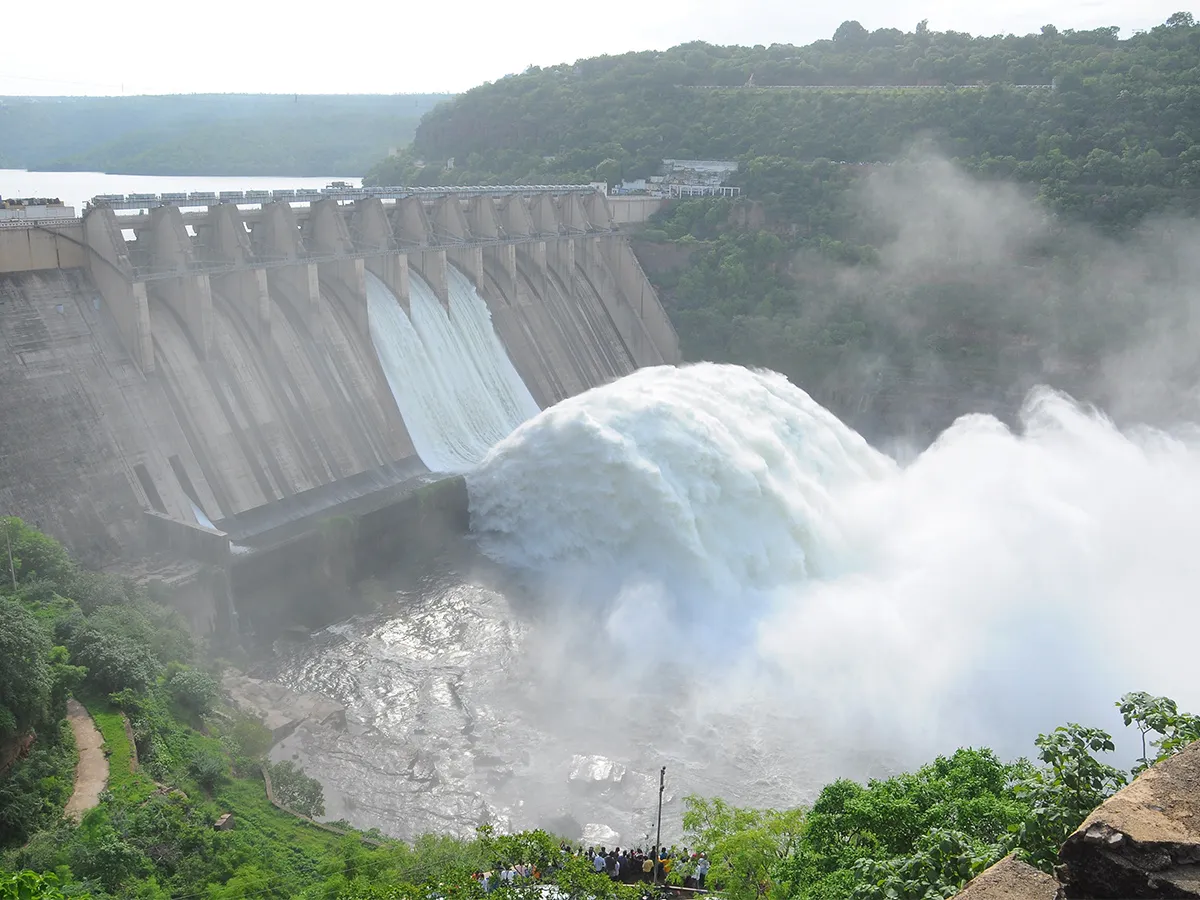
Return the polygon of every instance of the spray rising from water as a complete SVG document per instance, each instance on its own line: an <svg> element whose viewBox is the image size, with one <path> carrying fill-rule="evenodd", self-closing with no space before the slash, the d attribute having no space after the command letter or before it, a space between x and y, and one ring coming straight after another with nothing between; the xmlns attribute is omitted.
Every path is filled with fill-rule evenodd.
<svg viewBox="0 0 1200 900"><path fill-rule="evenodd" d="M751 696L819 722L831 737L843 729L914 758L977 741L1011 754L1027 752L1032 736L1070 719L1112 726L1112 700L1128 689L1172 694L1188 708L1200 708L1200 664L1179 645L1200 623L1193 587L1199 579L1200 445L1186 437L1151 431L1121 433L1106 419L1049 390L1030 395L1018 434L986 415L963 417L910 465L898 467L781 376L707 364L678 369L649 369L564 402L526 423L494 448L469 479L473 527L486 553L540 573L550 584L558 572L591 573L606 594L596 599L639 616L661 607L672 640L719 653L738 670L723 672L720 692L698 677L696 716L717 705L743 707ZM733 644L724 628L732 610L753 626L753 641Z"/></svg>
<svg viewBox="0 0 1200 900"><path fill-rule="evenodd" d="M442 305L430 287L415 273L410 273L410 314L406 314L398 299L376 275L366 272L369 324L372 341L417 453L429 469L436 472L461 472L474 466L490 448L539 409L513 366L493 329L487 306L466 277L450 266L448 276L449 310Z"/></svg>

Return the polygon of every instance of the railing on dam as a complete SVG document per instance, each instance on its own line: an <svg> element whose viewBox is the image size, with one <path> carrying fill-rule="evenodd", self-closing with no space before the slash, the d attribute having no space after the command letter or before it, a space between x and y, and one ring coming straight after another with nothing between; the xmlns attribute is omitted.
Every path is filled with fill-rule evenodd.
<svg viewBox="0 0 1200 900"><path fill-rule="evenodd" d="M430 199L445 196L471 197L485 195L591 193L598 189L592 184L568 184L567 185L403 186L348 188L261 190L148 194L97 195L85 204L85 208L104 207L115 209L145 209L163 206L207 206L222 203L235 203L241 205L255 205L274 202L307 203L331 198L346 202L367 199L405 199L413 196Z"/></svg>
<svg viewBox="0 0 1200 900"><path fill-rule="evenodd" d="M203 275L214 276L256 269L271 269L304 264L318 264L412 253L503 246L576 237L585 235L599 237L621 233L620 228L612 227L580 231L567 231L525 234L520 236L483 239L453 239L424 244L399 244L393 247L364 249L333 254L323 253L273 257L255 256L243 262L231 263L225 260L192 260L183 268L157 268L153 266L121 267L133 282L150 282L178 278L185 275Z"/></svg>

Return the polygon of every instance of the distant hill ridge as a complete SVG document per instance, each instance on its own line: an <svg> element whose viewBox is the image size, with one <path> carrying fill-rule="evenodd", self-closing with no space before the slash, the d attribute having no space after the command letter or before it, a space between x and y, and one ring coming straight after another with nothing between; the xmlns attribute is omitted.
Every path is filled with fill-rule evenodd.
<svg viewBox="0 0 1200 900"><path fill-rule="evenodd" d="M1117 26L1081 31L1046 26L1037 34L978 37L956 32L935 32L922 22L911 33L889 28L869 31L857 22L845 22L831 38L800 47L787 44L749 47L688 43L666 50L597 57L523 72L471 89L426 114L417 130L410 153L379 164L370 178L380 181L545 181L638 178L655 172L663 157L881 160L897 158L915 138L932 136L945 152L964 158L1034 159L1049 139L1062 155L1081 159L1096 148L1120 156L1151 149L1164 158L1177 157L1191 146L1189 135L1200 135L1200 33L1190 13L1178 13L1156 28L1122 40ZM932 88L969 85L970 91Z"/></svg>
<svg viewBox="0 0 1200 900"><path fill-rule="evenodd" d="M195 94L189 95L112 97L0 97L0 166L45 170L103 171L120 174L257 175L309 175L358 174L387 153L410 142L420 117L450 94L340 95Z"/></svg>

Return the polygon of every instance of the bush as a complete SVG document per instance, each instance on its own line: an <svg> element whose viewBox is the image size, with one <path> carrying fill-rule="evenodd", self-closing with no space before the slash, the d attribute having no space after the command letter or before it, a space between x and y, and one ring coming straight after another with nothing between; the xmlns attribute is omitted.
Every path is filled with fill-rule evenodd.
<svg viewBox="0 0 1200 900"><path fill-rule="evenodd" d="M189 771L192 776L204 789L210 793L224 780L228 772L226 760L218 753L206 749L195 751L189 764Z"/></svg>
<svg viewBox="0 0 1200 900"><path fill-rule="evenodd" d="M95 690L105 694L119 692L127 689L140 692L145 691L156 679L159 669L158 663L145 646L119 634L110 634L86 625L72 635L67 645L75 662L86 667L88 671L85 683Z"/></svg>
<svg viewBox="0 0 1200 900"><path fill-rule="evenodd" d="M1 600L0 605L0 740L20 734L39 723L50 700L53 682L49 664L50 641L40 623L20 604L11 600Z"/></svg>
<svg viewBox="0 0 1200 900"><path fill-rule="evenodd" d="M203 716L211 712L219 693L219 687L215 678L204 671L191 668L185 668L175 673L168 682L167 686L175 702L185 709L197 716Z"/></svg>
<svg viewBox="0 0 1200 900"><path fill-rule="evenodd" d="M268 767L276 800L294 811L313 818L324 815L323 792L321 784L316 780L306 775L300 768L290 761L285 761Z"/></svg>

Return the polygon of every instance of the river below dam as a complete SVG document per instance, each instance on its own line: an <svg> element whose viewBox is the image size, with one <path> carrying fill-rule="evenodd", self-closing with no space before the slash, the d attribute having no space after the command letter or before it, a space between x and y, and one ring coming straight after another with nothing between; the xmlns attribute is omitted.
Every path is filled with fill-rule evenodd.
<svg viewBox="0 0 1200 900"><path fill-rule="evenodd" d="M678 834L682 795L693 793L731 797L743 803L766 805L812 800L813 789L840 775L883 775L889 768L875 751L856 755L825 745L818 722L805 722L790 711L747 701L738 709L707 709L693 690L708 662L676 637L634 614L620 624L637 647L638 662L616 659L606 641L588 643L586 631L604 626L588 615L567 629L516 573L489 561L466 539L419 572L397 573L366 588L381 604L378 612L330 626L300 645L281 643L263 673L294 690L321 693L347 708L346 729L306 723L274 749L275 759L294 758L325 785L326 816L410 839L426 831L470 834L476 825L490 822L501 828L541 827L598 843L645 844L653 840L659 766L668 765L664 833Z"/></svg>
<svg viewBox="0 0 1200 900"><path fill-rule="evenodd" d="M664 834L678 835L683 796L716 795L741 806L802 804L834 778L863 779L912 768L961 746L989 746L1004 759L1033 755L1036 735L1073 720L1117 734L1116 766L1136 755L1113 704L1127 690L1172 695L1184 710L1200 710L1200 665L1185 644L1200 622L1193 594L1200 570L1194 547L1200 536L1200 444L1194 431L1119 430L1105 417L1047 389L1031 393L1015 430L988 416L966 416L904 465L879 452L781 376L725 365L647 368L562 402L517 426L467 472L472 532L416 570L399 571L365 587L377 611L331 626L299 644L280 645L260 673L297 690L322 693L347 709L347 727L303 725L275 750L276 758L295 758L326 785L327 816L407 838L428 831L467 833L485 821L506 829L539 826L597 843L633 845L650 841L660 766L668 767Z"/></svg>

